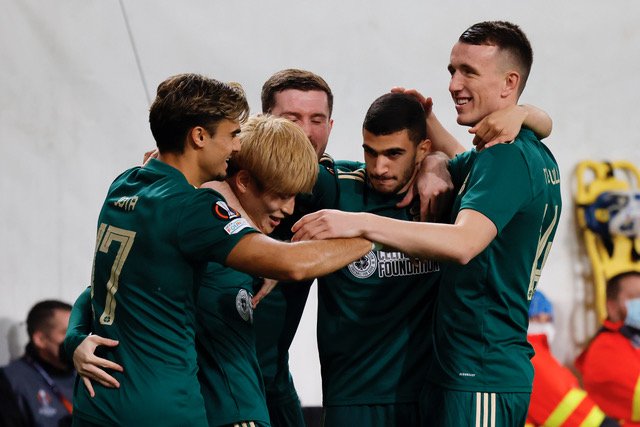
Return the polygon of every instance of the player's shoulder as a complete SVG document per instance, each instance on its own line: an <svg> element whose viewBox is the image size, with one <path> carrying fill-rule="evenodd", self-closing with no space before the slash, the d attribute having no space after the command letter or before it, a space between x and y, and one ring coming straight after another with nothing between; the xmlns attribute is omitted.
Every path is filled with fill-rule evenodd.
<svg viewBox="0 0 640 427"><path fill-rule="evenodd" d="M325 153L322 157L319 163L321 167L321 169L335 176L340 180L344 179L347 180L354 180L364 182L366 175L365 164L359 161L343 160L334 160L332 157Z"/></svg>
<svg viewBox="0 0 640 427"><path fill-rule="evenodd" d="M213 213L221 219L225 220L237 218L241 216L240 212L233 207L225 198L222 194L211 188L200 188L191 193L191 197L199 204L210 206Z"/></svg>
<svg viewBox="0 0 640 427"><path fill-rule="evenodd" d="M364 167L360 167L353 170L345 169L336 169L337 176L339 180L351 180L359 182L365 182L366 176L366 171Z"/></svg>

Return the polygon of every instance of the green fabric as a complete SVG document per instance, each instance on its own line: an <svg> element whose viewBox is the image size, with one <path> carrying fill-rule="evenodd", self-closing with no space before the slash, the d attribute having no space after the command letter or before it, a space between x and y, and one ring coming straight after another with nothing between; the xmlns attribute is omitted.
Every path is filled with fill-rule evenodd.
<svg viewBox="0 0 640 427"><path fill-rule="evenodd" d="M480 152L468 154L453 160L450 168L455 182L465 180L453 206L452 223L460 210L469 209L482 213L495 224L498 234L486 249L464 266L451 264L444 268L435 319L435 346L436 360L429 374L429 381L452 390L499 392L530 392L534 374L530 359L534 353L526 338L529 305L556 230L561 209L561 203L558 166L550 151L528 129L523 129L513 144L502 144ZM468 171L466 179L461 177Z"/></svg>
<svg viewBox="0 0 640 427"><path fill-rule="evenodd" d="M278 402L267 400L267 404L269 409L269 414L271 425L271 427L305 427L305 421L300 402L296 393L287 399L279 399Z"/></svg>
<svg viewBox="0 0 640 427"><path fill-rule="evenodd" d="M254 327L256 335L256 349L265 387L268 406L272 421L272 425L276 426L279 419L287 420L292 422L291 427L297 427L302 419L302 411L292 377L289 370L289 349L299 325L313 280L287 283L281 282L260 303L254 313ZM312 196L303 194L297 196L294 214L283 219L281 223L270 236L281 241L288 241L292 238L291 228L296 221L306 214L316 210L307 200ZM330 156L325 154L320 162L333 162Z"/></svg>
<svg viewBox="0 0 640 427"><path fill-rule="evenodd" d="M256 335L256 348L269 402L299 400L289 371L288 352L298 327L306 302L312 282L278 283L268 296L261 301L254 312L254 327Z"/></svg>
<svg viewBox="0 0 640 427"><path fill-rule="evenodd" d="M487 426L504 427L525 426L530 397L530 393L496 393L447 390L434 385L428 385L423 392L421 399L420 426L424 427L443 426Z"/></svg>
<svg viewBox="0 0 640 427"><path fill-rule="evenodd" d="M70 316L69 323L64 343L66 353L72 358L76 349L88 335L91 331L92 316L91 315L91 287L87 287L83 293L79 296L73 306Z"/></svg>
<svg viewBox="0 0 640 427"><path fill-rule="evenodd" d="M332 274L318 279L319 304L318 309L318 342L322 374L324 406L347 405L369 405L417 402L418 394L426 379L427 368L431 354L431 318L440 266L432 260L415 267L402 252L372 251L363 258ZM409 209L395 207L405 194L385 195L377 193L368 185L364 165L348 162L333 168L322 168L314 192L318 208L333 208L351 212L370 212L383 216L405 220L413 219Z"/></svg>
<svg viewBox="0 0 640 427"><path fill-rule="evenodd" d="M405 403L403 404L371 405L338 406L325 407L323 411L322 423L322 427L351 427L356 426L379 427L400 427L417 426L419 421L419 409L417 403Z"/></svg>
<svg viewBox="0 0 640 427"><path fill-rule="evenodd" d="M266 405L264 388L256 354L251 302L254 281L252 277L216 263L210 262L202 279L197 299L196 324L196 339L199 367L198 376L210 427L222 426L248 420L269 424L269 417Z"/></svg>
<svg viewBox="0 0 640 427"><path fill-rule="evenodd" d="M97 335L119 340L119 345L113 349L100 348L101 355L123 366L124 373L111 373L121 384L120 389L108 389L95 384L96 396L91 399L84 387L76 387L74 417L99 424L146 425L207 425L203 403L196 375L197 368L194 338L195 310L195 293L198 277L208 261L223 262L240 238L253 230L243 219L231 218L223 198L213 190L195 189L178 170L155 159L143 168L131 168L115 180L109 191L98 220L98 234L92 279L93 294L91 301L94 317L90 329Z"/></svg>

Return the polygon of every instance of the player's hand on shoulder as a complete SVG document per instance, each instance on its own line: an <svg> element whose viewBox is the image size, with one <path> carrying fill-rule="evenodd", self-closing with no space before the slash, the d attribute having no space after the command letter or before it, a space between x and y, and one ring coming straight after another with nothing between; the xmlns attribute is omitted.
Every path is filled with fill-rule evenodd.
<svg viewBox="0 0 640 427"><path fill-rule="evenodd" d="M399 207L406 207L413 201L415 196L418 195L420 200L420 204L419 220L425 222L439 222L446 221L450 213L451 202L454 196L454 186L448 168L449 158L443 153L436 152L425 157L414 181L403 200L396 205Z"/></svg>
<svg viewBox="0 0 640 427"><path fill-rule="evenodd" d="M154 149L148 151L144 153L143 159L142 166L143 167L147 165L151 159L157 159L159 156L159 152L158 148L154 148Z"/></svg>
<svg viewBox="0 0 640 427"><path fill-rule="evenodd" d="M526 110L520 106L516 105L510 105L488 115L469 130L474 136L473 143L478 151L502 143L510 143L516 138L520 131L527 114Z"/></svg>

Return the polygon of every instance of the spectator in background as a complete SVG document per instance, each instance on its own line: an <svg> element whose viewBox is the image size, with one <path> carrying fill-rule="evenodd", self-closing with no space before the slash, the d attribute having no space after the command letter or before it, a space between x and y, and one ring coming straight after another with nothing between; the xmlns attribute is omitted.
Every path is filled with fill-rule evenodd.
<svg viewBox="0 0 640 427"><path fill-rule="evenodd" d="M552 354L549 347L555 333L552 304L538 289L533 297L529 311L529 317L528 340L535 350L535 356L531 359L535 373L526 427L532 427L542 426L551 427L619 427L618 423L605 415L592 399L580 386L578 380L572 372L561 364Z"/></svg>
<svg viewBox="0 0 640 427"><path fill-rule="evenodd" d="M71 305L57 300L48 300L37 303L30 311L27 318L27 327L29 339L24 356L12 362L1 370L0 375L5 376L14 397L4 395L1 402L0 412L4 415L16 409L4 405L17 405L20 421L15 416L12 425L39 426L71 425L72 401L75 371L71 362L66 356L62 347L69 321ZM5 417L3 422L9 422Z"/></svg>
<svg viewBox="0 0 640 427"><path fill-rule="evenodd" d="M611 278L607 283L607 296L606 307L608 316L600 330L586 349L577 359L576 366L583 378L584 388L607 415L620 421L625 427L640 426L640 272L626 272Z"/></svg>

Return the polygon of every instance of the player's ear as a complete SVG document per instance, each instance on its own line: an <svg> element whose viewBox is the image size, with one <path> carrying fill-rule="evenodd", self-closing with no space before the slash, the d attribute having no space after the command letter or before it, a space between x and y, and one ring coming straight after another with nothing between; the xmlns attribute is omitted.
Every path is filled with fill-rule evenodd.
<svg viewBox="0 0 640 427"><path fill-rule="evenodd" d="M197 148L203 148L205 144L205 136L209 135L205 128L200 126L196 126L189 131L187 143L191 143Z"/></svg>
<svg viewBox="0 0 640 427"><path fill-rule="evenodd" d="M417 146L416 161L419 165L422 161L431 150L431 141L428 139L423 139Z"/></svg>
<svg viewBox="0 0 640 427"><path fill-rule="evenodd" d="M520 74L514 70L506 73L504 83L502 94L505 98L509 96L513 93L517 93L520 80Z"/></svg>
<svg viewBox="0 0 640 427"><path fill-rule="evenodd" d="M242 169L235 174L232 178L234 181L236 189L242 194L246 193L249 189L249 186L251 182L252 178L250 174L247 170Z"/></svg>

